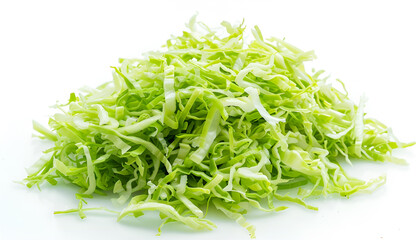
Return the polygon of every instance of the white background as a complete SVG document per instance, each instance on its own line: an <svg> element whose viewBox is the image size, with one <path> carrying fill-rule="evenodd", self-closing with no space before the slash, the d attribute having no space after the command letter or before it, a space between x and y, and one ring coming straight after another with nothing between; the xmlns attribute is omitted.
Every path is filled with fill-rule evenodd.
<svg viewBox="0 0 420 240"><path fill-rule="evenodd" d="M189 18L198 10L200 20L214 26L224 20L239 23L244 17L248 26L259 25L264 35L282 37L304 50L316 50L318 57L316 65L344 81L354 101L364 92L370 98L367 107L368 116L377 118L388 124L403 141L419 141L419 92L420 46L419 27L420 19L415 1L315 1L207 1L0 1L0 239L207 239L249 239L246 231L234 222L214 213L208 215L219 227L212 232L196 232L178 224L168 224L160 237L155 237L159 223L157 214L147 214L139 219L128 219L117 224L113 215L100 213L88 213L87 219L82 220L76 215L53 215L52 211L72 208L77 205L72 187L43 185L43 190L27 189L12 182L25 177L25 169L39 157L44 145L32 137L31 120L35 119L45 124L53 110L47 107L59 100L68 99L69 94L84 85L95 86L111 79L110 65L116 65L118 57L137 57L144 51L158 49L171 34L180 34ZM251 212L247 219L257 227L257 239L420 239L420 200L420 180L419 147L415 146L395 154L408 160L408 167L392 164L355 162L353 167L343 166L353 175L366 179L387 174L387 183L372 194L356 195L349 199L333 197L312 200L310 203L319 207L319 211L315 212L293 205L287 211L273 214ZM89 206L107 205L106 198L90 202Z"/></svg>

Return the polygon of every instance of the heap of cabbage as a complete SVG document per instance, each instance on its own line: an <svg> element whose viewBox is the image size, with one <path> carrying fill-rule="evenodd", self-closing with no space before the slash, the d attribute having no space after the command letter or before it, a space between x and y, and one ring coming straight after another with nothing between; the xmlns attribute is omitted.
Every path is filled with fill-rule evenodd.
<svg viewBox="0 0 420 240"><path fill-rule="evenodd" d="M84 208L85 198L101 194L116 194L112 201L118 204L128 204L119 214L118 220L130 214L138 218L145 211L158 210L164 223L175 221L181 222L194 229L211 229L216 226L204 217L206 208L213 206L246 228L254 236L255 228L245 220L244 215L251 207L266 211L279 211L287 208L278 204L284 201L291 201L312 209L317 209L304 203L303 199L309 196L334 193L347 196L359 191L370 191L384 182L384 176L367 182L347 176L340 165L341 159L359 158L378 161L400 161L391 155L392 149L408 146L395 140L388 128L376 120L364 118L364 97L357 106L346 94L332 87L321 75L322 71L311 74L305 72L303 62L314 60L314 52L305 52L280 39L264 39L258 27L252 29L254 38L248 45L244 41L244 25L235 26L223 21L225 32L221 35L193 18L188 25L189 31L168 40L164 50L147 53L140 59L120 59L120 66L114 68L113 80L93 89L84 88L80 94L72 94L68 103L56 106L63 111L52 116L49 122L50 130L36 123L33 128L55 144L34 166L31 173L25 180L28 187L47 181L54 185L60 179L80 187L80 192L76 195L80 200L79 208L64 212L78 212L82 218L85 211L93 208ZM299 188L296 196L284 193Z"/></svg>

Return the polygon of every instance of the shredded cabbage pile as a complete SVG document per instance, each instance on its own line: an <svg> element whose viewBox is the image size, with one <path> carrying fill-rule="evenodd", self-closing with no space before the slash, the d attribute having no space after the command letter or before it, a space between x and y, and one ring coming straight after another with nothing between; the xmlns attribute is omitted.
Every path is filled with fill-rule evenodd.
<svg viewBox="0 0 420 240"><path fill-rule="evenodd" d="M350 163L350 158L360 158L366 160L402 162L391 155L392 149L409 146L398 141L384 124L364 117L365 97L361 98L358 106L344 93L336 89L321 76L323 72L306 73L303 63L315 59L313 51L305 52L278 38L264 39L258 27L252 28L253 40L248 43L244 42L244 24L234 25L223 21L224 33L213 30L193 17L187 25L189 30L168 40L164 50L147 53L139 59L121 59L119 67L114 67L113 80L94 89L82 88L80 94L71 94L68 103L55 106L62 111L49 119L50 130L34 122L34 129L54 144L32 168L25 182L28 188L46 181L55 185L58 179L79 186L81 190L76 195L80 202L78 208L55 213L78 212L83 219L85 211L102 208L84 208L85 199L100 194L114 194L113 203L126 206L118 215L118 220L130 215L139 217L146 211L159 211L164 223L174 221L181 222L194 229L211 229L216 226L205 218L207 207L213 206L248 230L252 238L256 229L243 217L251 207L267 212L284 210L288 208L277 204L285 201L294 202L310 209L318 209L303 202L306 197L336 193L344 197L360 191L370 191L385 182L384 176L365 182L348 176L340 165L341 159Z"/></svg>

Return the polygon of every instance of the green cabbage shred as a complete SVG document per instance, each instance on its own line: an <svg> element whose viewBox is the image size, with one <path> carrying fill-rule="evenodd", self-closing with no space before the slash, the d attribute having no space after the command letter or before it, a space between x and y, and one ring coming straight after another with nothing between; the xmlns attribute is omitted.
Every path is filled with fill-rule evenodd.
<svg viewBox="0 0 420 240"><path fill-rule="evenodd" d="M78 208L55 213L77 212L84 219L86 210L105 210L101 208L85 208L86 199L97 195L114 194L113 203L126 206L118 215L118 220L130 215L138 218L146 211L158 211L164 223L178 221L194 229L212 229L216 226L205 218L206 210L212 206L247 229L251 237L255 237L255 228L243 217L251 207L267 212L284 210L288 208L277 204L287 201L299 204L309 209L318 210L302 201L307 197L319 195L336 194L347 197L353 193L371 191L385 182L385 176L365 181L348 176L341 167L342 159L350 163L350 158L359 158L370 161L404 162L390 154L393 149L413 145L399 142L385 125L374 119L365 118L364 106L366 101L363 96L357 106L346 94L333 87L322 75L323 71L309 73L305 71L303 63L315 59L315 53L303 51L281 39L273 38L265 40L258 27L252 28L253 40L247 44L244 40L244 24L234 25L223 21L224 33L213 30L193 17L187 26L189 30L168 40L164 50L147 53L139 59L120 59L120 66L114 67L113 80L93 89L85 88L77 95L72 93L68 103L55 106L62 111L49 118L49 129L34 121L34 129L55 145L31 168L25 183L30 188L46 181L54 185L61 181L77 185L81 191L75 195L80 201Z"/></svg>

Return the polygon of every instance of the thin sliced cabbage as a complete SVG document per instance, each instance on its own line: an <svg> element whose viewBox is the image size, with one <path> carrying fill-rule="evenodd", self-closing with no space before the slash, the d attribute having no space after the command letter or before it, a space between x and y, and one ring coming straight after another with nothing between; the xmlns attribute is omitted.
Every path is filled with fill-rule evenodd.
<svg viewBox="0 0 420 240"><path fill-rule="evenodd" d="M265 40L257 26L253 30L254 40L246 44L244 40L244 26L222 22L227 32L221 35L193 17L188 24L189 31L168 40L165 50L147 53L140 59L121 59L120 67L114 67L113 80L94 89L84 88L78 96L72 93L68 103L58 106L63 112L50 118L49 129L34 121L34 130L55 144L29 171L25 181L28 187L47 181L55 185L60 178L80 187L81 192L76 195L80 201L78 208L56 213L76 212L83 218L86 210L97 210L103 208L84 208L85 198L111 193L120 195L112 201L118 204L130 203L119 213L118 221L129 215L140 217L144 211L158 211L165 223L173 221L181 222L194 229L211 229L216 226L205 218L205 209L212 205L247 229L252 238L256 229L244 217L250 207L265 211L286 210L285 206L276 206L275 202L294 202L309 209L318 210L304 202L304 198L321 194L337 194L348 196L356 192L371 191L385 182L385 176L366 181L349 177L340 166L342 157L351 164L350 158L360 158L367 160L403 162L391 155L392 149L413 145L402 143L395 138L391 130L377 120L365 118L365 98L361 98L359 105L354 104L347 95L332 87L322 75L323 71L308 74L304 68L304 62L315 58L313 51L305 52L280 39ZM288 190L299 188L297 196L289 195Z"/></svg>

